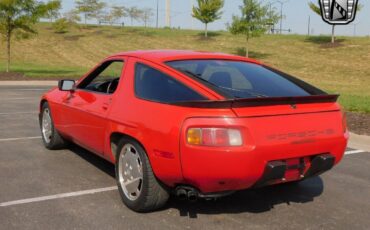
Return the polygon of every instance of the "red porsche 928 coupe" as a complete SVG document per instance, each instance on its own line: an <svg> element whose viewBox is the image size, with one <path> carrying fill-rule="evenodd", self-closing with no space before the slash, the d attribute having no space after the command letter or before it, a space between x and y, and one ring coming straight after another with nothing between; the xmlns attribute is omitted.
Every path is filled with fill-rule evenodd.
<svg viewBox="0 0 370 230"><path fill-rule="evenodd" d="M329 95L321 90L296 78L251 59L218 53L167 50L163 51L141 51L121 53L107 58L79 81L61 80L59 86L43 95L40 104L40 125L44 144L49 149L60 149L68 142L73 142L115 164L116 176L119 192L123 201L130 209L141 212L154 210L164 206L171 192L184 199L213 198L230 194L234 191L281 183L296 182L322 173L330 169L342 159L346 147L349 134L346 127L345 117L337 101L338 95Z"/></svg>

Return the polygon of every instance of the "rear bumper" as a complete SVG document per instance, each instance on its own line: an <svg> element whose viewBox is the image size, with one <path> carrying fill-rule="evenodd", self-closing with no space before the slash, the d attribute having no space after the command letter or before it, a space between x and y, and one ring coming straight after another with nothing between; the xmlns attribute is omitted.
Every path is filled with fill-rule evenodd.
<svg viewBox="0 0 370 230"><path fill-rule="evenodd" d="M329 170L335 165L339 163L343 157L347 144L347 137L343 136L334 140L327 141L323 140L317 145L311 143L303 144L297 153L297 148L291 149L285 147L280 149L279 146L271 146L267 149L259 148L255 148L249 151L230 151L218 152L214 150L210 152L206 151L191 151L186 152L187 156L182 158L182 168L184 179L183 184L191 186L195 188L204 194L219 192L241 190L254 187L258 187L300 180L310 177L316 176Z"/></svg>
<svg viewBox="0 0 370 230"><path fill-rule="evenodd" d="M204 194L217 192L241 190L253 187L299 180L308 177L317 175L329 169L341 161L346 148L349 135L342 129L342 114L338 111L333 112L278 116L243 118L194 118L186 120L183 126L180 147L180 154L183 179L183 183L194 187ZM190 127L227 127L241 130L244 145L237 147L224 147L194 146L186 143L186 130ZM279 178L267 178L266 169L271 162L275 162L279 167L283 162L286 166L285 172L280 166Z"/></svg>

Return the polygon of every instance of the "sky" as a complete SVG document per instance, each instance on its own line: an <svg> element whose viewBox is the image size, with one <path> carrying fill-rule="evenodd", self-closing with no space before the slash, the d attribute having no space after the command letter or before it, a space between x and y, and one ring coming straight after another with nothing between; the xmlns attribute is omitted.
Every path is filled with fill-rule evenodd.
<svg viewBox="0 0 370 230"><path fill-rule="evenodd" d="M308 20L310 16L311 26L310 33L317 35L331 33L331 26L323 21L320 16L314 13L309 9L308 4L309 0L285 0L286 2L283 6L283 14L285 17L283 20L283 29L290 29L292 34L307 34L308 30ZM191 17L191 1L196 2L196 0L171 0L171 26L192 29L203 29L204 25ZM358 0L364 6L362 10L357 13L355 21L348 25L341 25L336 27L336 34L350 36L370 36L370 0ZM242 5L243 0L225 0L225 4L223 10L223 14L221 19L208 25L210 30L226 30L226 24L231 22L232 15L240 15L239 5ZM107 6L117 5L129 7L134 6L141 8L152 8L154 14L156 13L156 6L157 0L114 0L110 1L106 0ZM159 27L165 26L165 0L159 0ZM63 12L67 11L74 8L74 0L62 0L63 8ZM280 4L273 1L262 0L260 1L266 4L271 2L273 7L280 12ZM156 16L154 15L149 25L155 26L156 22ZM123 19L128 26L130 23L129 19ZM142 22L135 22L134 25L142 25ZM310 1L317 2L315 0Z"/></svg>

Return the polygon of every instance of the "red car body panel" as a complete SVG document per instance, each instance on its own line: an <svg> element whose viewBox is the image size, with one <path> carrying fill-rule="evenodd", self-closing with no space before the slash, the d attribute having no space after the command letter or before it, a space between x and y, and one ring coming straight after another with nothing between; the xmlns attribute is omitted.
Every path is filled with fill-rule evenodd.
<svg viewBox="0 0 370 230"><path fill-rule="evenodd" d="M243 134L244 146L238 147L221 148L216 147L192 146L186 143L184 138L181 138L181 159L184 178L189 183L201 188L202 192L208 193L214 191L221 191L245 189L255 184L262 175L268 161L291 159L327 153L329 149L331 154L335 156L336 163L340 161L345 150L347 142L343 135L343 129L336 123L342 119L340 112L326 112L326 114L316 113L293 115L264 116L258 117L230 118L193 118L189 119L185 122L184 127L213 127L217 124L221 127L235 127L243 130ZM320 129L312 128L317 126L319 122L321 125ZM298 176L290 180L299 180ZM185 136L185 128L181 134Z"/></svg>
<svg viewBox="0 0 370 230"><path fill-rule="evenodd" d="M124 134L136 139L146 150L155 175L162 182L171 188L182 184L194 186L202 193L209 193L245 189L251 187L262 177L267 161L284 160L291 165L299 158L303 158L307 167L303 170L307 171L310 165L310 156L326 153L332 154L335 158L335 165L341 160L347 145L348 133L342 126L343 115L337 102L298 104L296 109L292 109L290 105L277 105L235 108L196 108L157 103L137 98L134 92L134 72L136 62L144 63L176 79L210 100L224 100L225 98L196 81L172 69L163 63L167 61L191 59L212 59L237 60L259 64L259 62L241 57L220 54L185 51L139 51L117 54L105 60L123 60L125 64L117 90L113 95L101 94L78 89L74 92L64 92L56 88L43 95L42 100L49 102L55 126L62 135L113 163L116 157L111 148L111 137L115 134ZM243 145L239 147L217 147L191 146L186 141L186 131L192 127L236 127L242 131ZM300 179L293 169L285 173L287 181Z"/></svg>

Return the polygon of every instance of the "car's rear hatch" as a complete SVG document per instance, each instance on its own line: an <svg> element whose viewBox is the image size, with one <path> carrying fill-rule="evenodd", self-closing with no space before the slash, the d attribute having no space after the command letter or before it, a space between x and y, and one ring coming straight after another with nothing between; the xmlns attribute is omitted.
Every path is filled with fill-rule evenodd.
<svg viewBox="0 0 370 230"><path fill-rule="evenodd" d="M252 143L261 154L266 154L266 159L274 159L274 155L283 158L288 158L309 155L334 152L333 154L339 156L340 152L344 150L346 144L344 118L337 101L338 95L318 95L316 96L293 97L277 98L262 98L240 99L228 101L198 102L186 105L188 106L214 108L223 108L229 106L248 131L245 143ZM271 146L277 147L271 153Z"/></svg>
<svg viewBox="0 0 370 230"><path fill-rule="evenodd" d="M259 152L266 154L267 159L273 159L274 155L284 158L306 156L315 154L330 153L338 157L343 153L346 144L345 131L344 118L339 106L336 102L338 96L334 95L323 95L321 96L315 96L291 98L277 98L250 100L242 100L232 105L232 109L239 118L244 120L245 125L249 131L255 145ZM276 146L276 150L272 154L270 146Z"/></svg>
<svg viewBox="0 0 370 230"><path fill-rule="evenodd" d="M228 117L223 119L196 117L189 119L184 123L184 127L212 126L214 121L215 126L230 127L242 130L243 146L239 147L221 148L194 147L183 142L181 146L182 167L184 177L196 186L202 185L202 181L208 181L207 185L202 187L203 191L218 191L233 189L243 189L255 185L263 176L268 164L275 161L285 162L288 167L284 174L284 181L300 180L307 173L311 166L311 161L321 155L329 155L334 158L335 164L341 160L347 144L348 133L343 126L343 115L338 104L336 95L315 96L288 98L257 98L227 101L201 102L193 102L181 103L185 106L200 108L224 108L228 107L234 112L235 117ZM208 162L205 170L205 162ZM274 181L270 183L280 183Z"/></svg>

